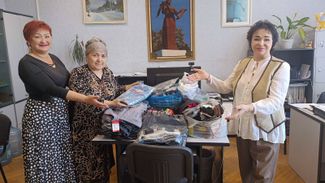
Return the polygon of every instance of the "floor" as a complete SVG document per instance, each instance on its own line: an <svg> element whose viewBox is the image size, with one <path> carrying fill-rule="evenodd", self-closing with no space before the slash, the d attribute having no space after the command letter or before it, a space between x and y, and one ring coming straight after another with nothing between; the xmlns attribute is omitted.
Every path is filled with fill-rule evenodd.
<svg viewBox="0 0 325 183"><path fill-rule="evenodd" d="M236 142L234 137L230 137L230 146L224 148L224 183L241 183L238 164L236 145ZM281 146L278 162L275 183L302 183L304 182L291 168L288 164L288 154L284 156L283 150L283 146ZM22 156L19 156L14 158L9 164L4 166L4 170L6 174L9 183L24 183L23 167L23 163ZM111 183L116 183L116 171L114 167L111 176ZM4 182L1 176L0 183Z"/></svg>

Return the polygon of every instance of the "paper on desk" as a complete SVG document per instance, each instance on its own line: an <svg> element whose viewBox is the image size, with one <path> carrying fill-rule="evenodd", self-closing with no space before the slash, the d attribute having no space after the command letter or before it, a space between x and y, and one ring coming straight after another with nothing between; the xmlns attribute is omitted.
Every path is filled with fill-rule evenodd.
<svg viewBox="0 0 325 183"><path fill-rule="evenodd" d="M291 105L298 108L303 109L313 110L311 106L312 105L317 105L314 103L297 103L293 104L289 104Z"/></svg>
<svg viewBox="0 0 325 183"><path fill-rule="evenodd" d="M115 74L115 76L124 77L128 77L139 76L143 76L143 77L147 76L147 73L143 72L136 72L132 73L125 73Z"/></svg>
<svg viewBox="0 0 325 183"><path fill-rule="evenodd" d="M314 106L323 111L325 111L325 104L311 104Z"/></svg>

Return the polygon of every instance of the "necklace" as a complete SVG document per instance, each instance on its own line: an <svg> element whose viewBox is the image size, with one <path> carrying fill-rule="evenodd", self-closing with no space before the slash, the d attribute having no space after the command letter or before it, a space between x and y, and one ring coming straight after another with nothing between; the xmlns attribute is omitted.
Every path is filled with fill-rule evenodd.
<svg viewBox="0 0 325 183"><path fill-rule="evenodd" d="M56 68L56 66L54 62L50 56L51 55L47 54L44 56L45 55L41 55L34 53L30 53L30 55L40 60L45 63L49 66L53 68Z"/></svg>
<svg viewBox="0 0 325 183"><path fill-rule="evenodd" d="M47 65L53 68L56 68L56 66L53 62L53 64L49 64Z"/></svg>

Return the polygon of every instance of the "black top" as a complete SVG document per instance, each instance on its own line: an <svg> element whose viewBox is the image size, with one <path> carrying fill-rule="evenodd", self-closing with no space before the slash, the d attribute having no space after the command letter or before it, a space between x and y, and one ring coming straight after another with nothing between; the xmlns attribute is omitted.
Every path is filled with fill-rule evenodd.
<svg viewBox="0 0 325 183"><path fill-rule="evenodd" d="M50 56L54 63L56 67L54 68L51 66L38 59L27 54L20 60L18 70L19 68L19 75L25 85L26 90L28 93L30 98L38 100L43 100L47 101L51 99L51 96L58 97L65 99L66 96L69 90L66 87L68 82L69 76L69 72L59 58L54 55L50 54Z"/></svg>

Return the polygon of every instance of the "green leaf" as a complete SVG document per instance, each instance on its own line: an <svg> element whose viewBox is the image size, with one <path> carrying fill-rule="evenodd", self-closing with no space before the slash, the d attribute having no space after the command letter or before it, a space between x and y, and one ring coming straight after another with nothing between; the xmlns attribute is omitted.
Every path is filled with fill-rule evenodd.
<svg viewBox="0 0 325 183"><path fill-rule="evenodd" d="M309 17L305 17L298 19L297 18L297 13L295 13L292 17L286 16L285 18L287 22L282 22L282 20L279 16L275 15L271 15L276 18L276 19L279 23L278 24L274 24L280 35L281 39L291 39L295 34L297 32L303 36L306 34L304 28L309 28L313 29L316 28L305 23L310 19ZM300 38L304 38L306 37L302 37Z"/></svg>
<svg viewBox="0 0 325 183"><path fill-rule="evenodd" d="M74 62L78 63L80 65L84 63L85 57L85 50L83 41L79 41L78 39L78 35L76 35L76 38L71 42L70 53L71 56Z"/></svg>
<svg viewBox="0 0 325 183"><path fill-rule="evenodd" d="M306 34L303 28L299 28L298 31L300 37L302 41L305 41L306 37Z"/></svg>

